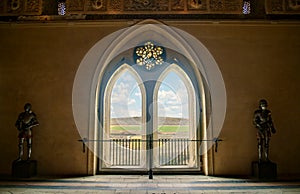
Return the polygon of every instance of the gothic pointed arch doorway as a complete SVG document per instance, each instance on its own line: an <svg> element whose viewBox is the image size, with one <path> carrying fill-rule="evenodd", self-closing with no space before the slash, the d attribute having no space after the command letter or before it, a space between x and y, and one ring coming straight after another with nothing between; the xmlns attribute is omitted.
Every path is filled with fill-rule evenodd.
<svg viewBox="0 0 300 194"><path fill-rule="evenodd" d="M213 153L211 148L214 142L203 141L218 136L224 120L226 107L226 94L223 79L216 63L209 51L195 38L184 31L150 20L115 32L100 40L86 55L82 61L76 75L73 87L73 111L75 123L80 134L89 150L87 172L89 174L106 171L146 171L150 169L162 172L179 171L187 172L196 171L206 174L213 174Z"/></svg>

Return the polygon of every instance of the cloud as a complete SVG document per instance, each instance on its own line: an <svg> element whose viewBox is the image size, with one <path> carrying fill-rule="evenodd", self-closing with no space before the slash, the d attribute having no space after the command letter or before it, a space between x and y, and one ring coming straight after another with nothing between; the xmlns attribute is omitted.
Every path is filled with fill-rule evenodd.
<svg viewBox="0 0 300 194"><path fill-rule="evenodd" d="M115 118L122 117L132 117L141 116L141 93L138 84L131 74L128 72L126 72L118 79L113 87L111 97L111 117Z"/></svg>
<svg viewBox="0 0 300 194"><path fill-rule="evenodd" d="M136 102L136 100L134 99L128 99L128 100L127 104L130 105L137 103Z"/></svg>
<svg viewBox="0 0 300 194"><path fill-rule="evenodd" d="M183 117L187 118L188 116L188 95L187 90L185 86L182 81L176 79L177 82L170 82L170 80L166 79L165 79L160 88L158 92L158 112L160 117Z"/></svg>
<svg viewBox="0 0 300 194"><path fill-rule="evenodd" d="M134 78L129 72L126 72L118 79L113 87L111 97L111 115L113 118L124 117L132 117L141 116L142 112L142 97L140 89L137 82ZM159 116L172 117L183 117L188 118L189 113L188 109L189 109L188 103L189 103L188 95L186 86L180 78L176 75L170 74L162 82L158 92L157 103L158 107L158 112Z"/></svg>
<svg viewBox="0 0 300 194"><path fill-rule="evenodd" d="M133 95L140 97L141 97L141 92L137 92Z"/></svg>

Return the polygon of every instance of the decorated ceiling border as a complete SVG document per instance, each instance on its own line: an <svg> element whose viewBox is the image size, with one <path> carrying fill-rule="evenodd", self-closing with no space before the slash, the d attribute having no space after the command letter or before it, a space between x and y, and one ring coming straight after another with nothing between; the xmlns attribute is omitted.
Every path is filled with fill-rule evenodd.
<svg viewBox="0 0 300 194"><path fill-rule="evenodd" d="M300 0L266 0L265 5L266 14L300 14Z"/></svg>
<svg viewBox="0 0 300 194"><path fill-rule="evenodd" d="M42 13L43 4L43 0L0 0L0 15L5 15L9 16L14 15L20 16L18 15L41 15Z"/></svg>
<svg viewBox="0 0 300 194"><path fill-rule="evenodd" d="M242 8L243 0L66 0L67 7L70 14L75 13L98 14L186 14L199 13L197 14L218 13L239 14L242 12Z"/></svg>
<svg viewBox="0 0 300 194"><path fill-rule="evenodd" d="M243 12L243 6L245 1L255 4L255 0L0 0L0 16L30 16L53 15L57 15L57 2L64 2L66 6L66 15L69 16L77 15L112 16L110 17L119 16L130 16L129 18L139 17L145 15L157 16L153 18L158 18L163 15L173 18L183 17L194 18L194 16L221 14L230 15L241 15ZM300 0L265 0L264 5L265 15L300 15Z"/></svg>

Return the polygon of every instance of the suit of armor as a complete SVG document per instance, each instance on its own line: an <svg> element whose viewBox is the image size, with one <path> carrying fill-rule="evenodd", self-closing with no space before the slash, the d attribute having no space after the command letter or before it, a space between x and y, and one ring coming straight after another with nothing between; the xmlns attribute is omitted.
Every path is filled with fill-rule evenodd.
<svg viewBox="0 0 300 194"><path fill-rule="evenodd" d="M32 148L32 127L39 125L38 121L37 121L35 113L34 114L31 110L31 104L27 103L26 105L25 103L24 109L25 111L19 114L18 118L15 125L19 132L18 139L19 137L19 158L17 159L18 161L22 160L23 152L24 154L23 148L25 139L26 139L28 151L27 158L29 160L31 156Z"/></svg>
<svg viewBox="0 0 300 194"><path fill-rule="evenodd" d="M276 132L276 131L273 124L271 116L271 111L267 109L267 101L263 99L259 101L259 109L255 111L254 115L253 122L257 129L258 150L259 162L265 161L269 161L269 144L271 136L271 134Z"/></svg>

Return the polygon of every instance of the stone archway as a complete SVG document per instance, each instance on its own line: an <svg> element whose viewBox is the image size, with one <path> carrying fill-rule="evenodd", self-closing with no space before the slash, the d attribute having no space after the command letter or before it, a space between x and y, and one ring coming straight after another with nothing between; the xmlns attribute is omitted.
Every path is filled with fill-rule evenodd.
<svg viewBox="0 0 300 194"><path fill-rule="evenodd" d="M203 139L211 139L218 136L221 130L225 116L226 108L226 93L224 83L220 72L218 66L213 57L203 44L193 36L179 29L165 25L155 20L145 20L133 26L112 33L95 44L86 55L79 66L73 86L73 113L76 125L82 138L86 138L90 140L95 140L98 136L97 130L101 124L98 119L98 94L100 87L99 83L104 73L106 66L114 60L123 52L135 47L144 41L150 39L164 45L164 47L172 49L186 57L194 66L198 71L199 80L202 80L200 84L202 88L200 92L205 93L205 84L210 96L202 99L201 104L203 108L201 111L202 116L201 123L203 134ZM201 154L204 155L204 174L213 174L212 156L207 156L214 154L208 151L214 142L207 142L201 145ZM88 159L89 163L88 170L88 174L95 174L96 170L96 158L98 151L95 141L87 141L86 144L92 152ZM204 108L208 105L209 109Z"/></svg>

